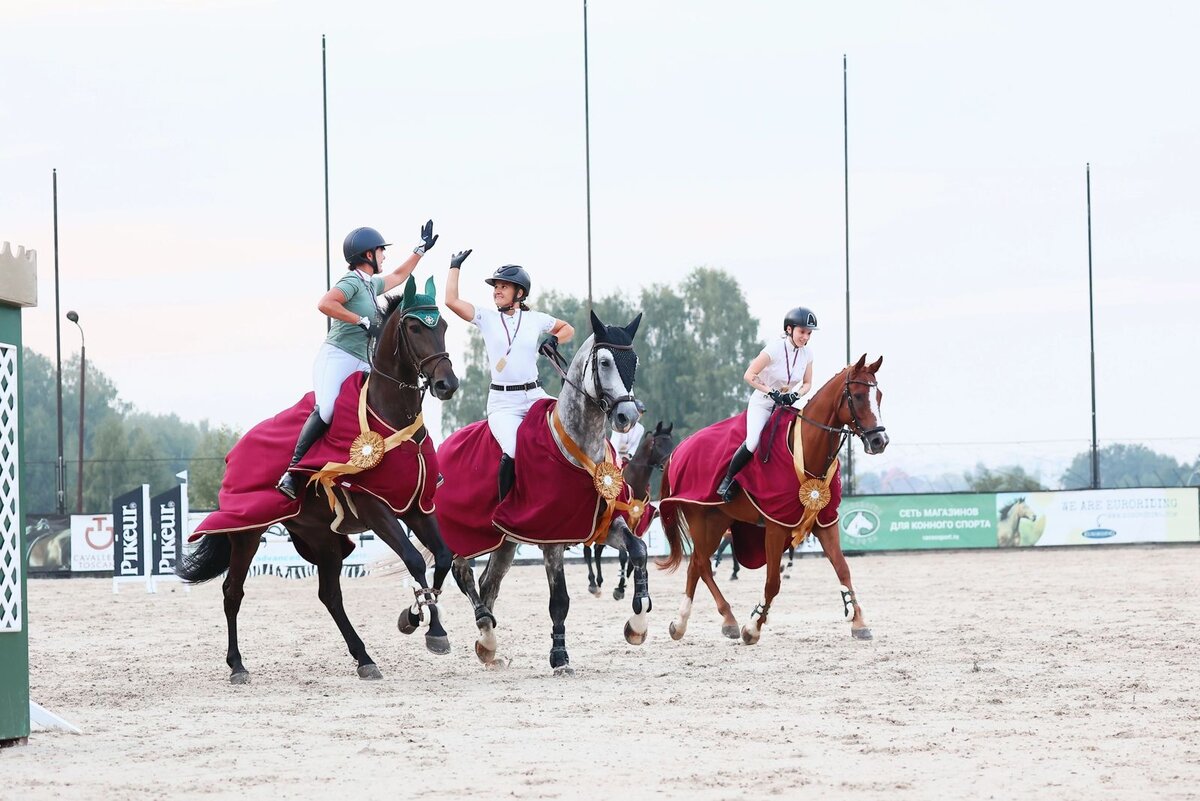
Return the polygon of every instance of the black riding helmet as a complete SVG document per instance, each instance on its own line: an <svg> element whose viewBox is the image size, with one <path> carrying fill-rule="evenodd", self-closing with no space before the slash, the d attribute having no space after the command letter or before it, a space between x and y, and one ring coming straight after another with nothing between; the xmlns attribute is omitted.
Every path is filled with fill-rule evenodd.
<svg viewBox="0 0 1200 801"><path fill-rule="evenodd" d="M344 240L343 251L345 259L350 266L355 266L360 263L369 264L375 272L379 271L378 265L374 262L373 251L378 248L390 246L376 229L368 227L361 227L355 229L348 234Z"/></svg>
<svg viewBox="0 0 1200 801"><path fill-rule="evenodd" d="M818 323L815 314L809 309L805 307L796 307L787 313L784 320L784 327L785 331L789 328L799 327L814 330L818 329Z"/></svg>
<svg viewBox="0 0 1200 801"><path fill-rule="evenodd" d="M526 300L531 292L531 280L529 274L521 267L517 265L505 265L496 269L491 277L484 279L488 285L494 286L496 281L504 281L524 289L524 295L515 299L518 302Z"/></svg>

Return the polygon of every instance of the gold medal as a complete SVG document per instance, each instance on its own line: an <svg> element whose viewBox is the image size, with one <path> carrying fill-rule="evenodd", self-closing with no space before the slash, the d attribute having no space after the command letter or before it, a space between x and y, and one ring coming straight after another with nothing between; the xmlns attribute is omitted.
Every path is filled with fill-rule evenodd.
<svg viewBox="0 0 1200 801"><path fill-rule="evenodd" d="M505 368L507 364L506 357L502 357L496 364L495 368L497 372L502 372Z"/></svg>

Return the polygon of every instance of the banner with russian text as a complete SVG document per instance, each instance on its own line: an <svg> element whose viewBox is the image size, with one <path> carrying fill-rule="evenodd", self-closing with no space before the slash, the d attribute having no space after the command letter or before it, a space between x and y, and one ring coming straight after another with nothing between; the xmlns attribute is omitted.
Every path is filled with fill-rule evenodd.
<svg viewBox="0 0 1200 801"><path fill-rule="evenodd" d="M850 496L843 498L840 514L841 543L844 550L892 550L996 547L995 502L992 494L954 494L944 495Z"/></svg>

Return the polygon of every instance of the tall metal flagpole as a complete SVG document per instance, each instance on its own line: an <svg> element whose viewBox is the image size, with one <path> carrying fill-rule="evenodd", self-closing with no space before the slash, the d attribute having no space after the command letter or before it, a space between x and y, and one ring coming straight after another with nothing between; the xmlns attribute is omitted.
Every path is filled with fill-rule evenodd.
<svg viewBox="0 0 1200 801"><path fill-rule="evenodd" d="M1093 274L1092 263L1093 259L1092 240L1090 180L1090 163L1086 164L1087 219L1088 257L1089 301L1089 322L1091 377L1091 414L1092 432L1091 455L1091 489L1099 489L1099 470L1097 434L1094 327Z"/></svg>
<svg viewBox="0 0 1200 801"><path fill-rule="evenodd" d="M327 272L327 291L332 285L331 274L329 192L328 128L327 100L326 57L326 37L322 34L322 80L323 102L324 170L325 231L325 256ZM331 325L332 319L326 316L327 332Z"/></svg>
<svg viewBox="0 0 1200 801"><path fill-rule="evenodd" d="M53 214L54 272L55 302L55 321L57 364L56 378L57 390L57 445L56 480L56 499L57 511L59 515L65 514L65 465L63 451L62 364L59 275L58 218L57 193L57 171L53 168L52 174Z"/></svg>
<svg viewBox="0 0 1200 801"><path fill-rule="evenodd" d="M590 177L590 117L589 94L588 53L587 0L583 0L584 64L585 92L585 153L587 228L587 263L588 303L589 313L591 313L593 304L592 287L592 237L591 214Z"/></svg>
<svg viewBox="0 0 1200 801"><path fill-rule="evenodd" d="M843 54L843 108L844 184L845 248L846 346L846 363L851 365L850 286L850 258L849 209L848 196L849 192L848 171L848 106L847 57ZM847 438L846 469L844 476L847 494L852 494L854 482L853 461L853 438Z"/></svg>

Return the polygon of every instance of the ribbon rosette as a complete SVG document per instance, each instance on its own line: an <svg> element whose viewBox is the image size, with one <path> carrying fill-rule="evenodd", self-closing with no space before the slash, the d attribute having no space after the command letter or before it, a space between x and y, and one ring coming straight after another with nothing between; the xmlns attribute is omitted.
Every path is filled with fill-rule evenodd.
<svg viewBox="0 0 1200 801"><path fill-rule="evenodd" d="M349 463L355 467L365 470L373 468L383 460L386 448L384 438L376 432L368 430L359 434L351 444Z"/></svg>
<svg viewBox="0 0 1200 801"><path fill-rule="evenodd" d="M613 501L618 497L623 487L624 481L621 470L608 461L597 464L593 476L593 481L597 493L607 501Z"/></svg>
<svg viewBox="0 0 1200 801"><path fill-rule="evenodd" d="M831 496L829 488L820 479L809 479L801 484L799 492L799 499L806 510L820 511L830 502Z"/></svg>

